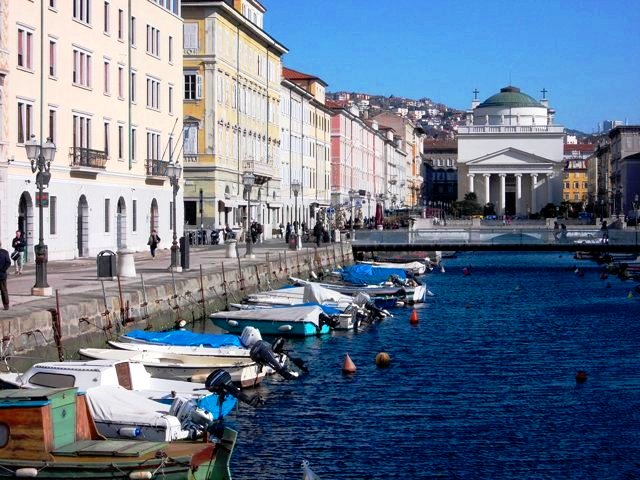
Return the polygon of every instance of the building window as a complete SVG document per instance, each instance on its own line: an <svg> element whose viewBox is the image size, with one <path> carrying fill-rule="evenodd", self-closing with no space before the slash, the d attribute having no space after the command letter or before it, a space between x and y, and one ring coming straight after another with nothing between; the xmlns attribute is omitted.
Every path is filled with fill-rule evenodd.
<svg viewBox="0 0 640 480"><path fill-rule="evenodd" d="M173 86L169 86L168 103L169 114L173 114Z"/></svg>
<svg viewBox="0 0 640 480"><path fill-rule="evenodd" d="M168 52L169 60L168 58L169 63L173 63L173 37L171 36L169 36L168 48Z"/></svg>
<svg viewBox="0 0 640 480"><path fill-rule="evenodd" d="M108 60L104 60L104 69L103 67L104 75L104 94L109 95L110 95L110 63Z"/></svg>
<svg viewBox="0 0 640 480"><path fill-rule="evenodd" d="M24 68L31 70L33 67L33 32L19 26L18 31L18 66Z"/></svg>
<svg viewBox="0 0 640 480"><path fill-rule="evenodd" d="M51 140L53 143L57 143L57 137L56 118L57 112L53 109L49 109L49 125L48 136Z"/></svg>
<svg viewBox="0 0 640 480"><path fill-rule="evenodd" d="M106 1L104 3L104 33L108 35L110 34L110 3Z"/></svg>
<svg viewBox="0 0 640 480"><path fill-rule="evenodd" d="M131 161L134 162L136 161L136 150L137 146L136 135L136 130L135 128L131 128L130 133L130 149Z"/></svg>
<svg viewBox="0 0 640 480"><path fill-rule="evenodd" d="M119 160L123 160L124 155L124 126L122 125L118 125L118 158Z"/></svg>
<svg viewBox="0 0 640 480"><path fill-rule="evenodd" d="M123 40L124 34L123 29L124 31L124 11L121 9L119 9L118 14L118 40Z"/></svg>
<svg viewBox="0 0 640 480"><path fill-rule="evenodd" d="M75 48L73 50L73 84L78 86L91 87L91 54L85 51Z"/></svg>
<svg viewBox="0 0 640 480"><path fill-rule="evenodd" d="M136 19L135 17L131 17L130 22L130 34L129 32L131 45L135 47L136 43Z"/></svg>
<svg viewBox="0 0 640 480"><path fill-rule="evenodd" d="M110 141L109 143L110 131L110 123L108 122L104 122L104 152L106 157L108 158L110 149L109 147Z"/></svg>
<svg viewBox="0 0 640 480"><path fill-rule="evenodd" d="M49 39L49 76L53 77L57 77L57 61L56 44L55 40Z"/></svg>
<svg viewBox="0 0 640 480"><path fill-rule="evenodd" d="M198 152L198 125L185 125L183 131L183 150L184 154L192 155L196 155Z"/></svg>
<svg viewBox="0 0 640 480"><path fill-rule="evenodd" d="M74 19L86 24L90 24L90 8L91 0L73 0L73 17Z"/></svg>
<svg viewBox="0 0 640 480"><path fill-rule="evenodd" d="M33 105L29 103L23 102L18 102L18 134L17 143L23 143L30 138L33 132Z"/></svg>
<svg viewBox="0 0 640 480"><path fill-rule="evenodd" d="M158 80L151 78L147 78L147 107L158 110L160 107L159 92L160 94L160 83Z"/></svg>
<svg viewBox="0 0 640 480"><path fill-rule="evenodd" d="M78 114L73 114L73 148L85 148L89 149L91 146L91 119L86 116Z"/></svg>
<svg viewBox="0 0 640 480"><path fill-rule="evenodd" d="M152 132L147 132L147 159L154 159L156 160L160 158L160 134Z"/></svg>
<svg viewBox="0 0 640 480"><path fill-rule="evenodd" d="M57 205L57 196L50 196L49 201L50 225L49 223L50 229L50 235L55 235L57 232L57 226L56 222L57 212L56 213Z"/></svg>
<svg viewBox="0 0 640 480"><path fill-rule="evenodd" d="M130 94L131 102L134 103L136 102L136 72L131 71L131 79Z"/></svg>
<svg viewBox="0 0 640 480"><path fill-rule="evenodd" d="M104 229L105 233L109 233L110 231L110 199L106 198L104 204Z"/></svg>
<svg viewBox="0 0 640 480"><path fill-rule="evenodd" d="M56 0L49 0L49 8L54 9L56 9Z"/></svg>
<svg viewBox="0 0 640 480"><path fill-rule="evenodd" d="M196 100L202 98L202 76L192 72L184 73L184 100Z"/></svg>
<svg viewBox="0 0 640 480"><path fill-rule="evenodd" d="M198 23L184 23L183 28L183 48L186 50L198 50Z"/></svg>
<svg viewBox="0 0 640 480"><path fill-rule="evenodd" d="M124 99L124 67L120 65L118 67L118 98L120 99Z"/></svg>
<svg viewBox="0 0 640 480"><path fill-rule="evenodd" d="M160 34L159 30L152 26L147 25L147 37L146 52L154 56L159 57L160 55Z"/></svg>
<svg viewBox="0 0 640 480"><path fill-rule="evenodd" d="M133 232L137 232L137 200L133 199L132 202L132 228Z"/></svg>

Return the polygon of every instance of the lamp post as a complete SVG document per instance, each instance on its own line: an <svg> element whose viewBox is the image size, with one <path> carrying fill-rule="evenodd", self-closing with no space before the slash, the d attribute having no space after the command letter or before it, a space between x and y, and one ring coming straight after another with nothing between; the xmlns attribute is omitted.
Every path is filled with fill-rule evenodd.
<svg viewBox="0 0 640 480"><path fill-rule="evenodd" d="M370 191L366 194L368 206L368 211L369 225L371 222L371 193Z"/></svg>
<svg viewBox="0 0 640 480"><path fill-rule="evenodd" d="M350 237L352 243L354 239L355 209L354 202L359 195L357 191L353 190L349 190L349 195L351 206L351 214Z"/></svg>
<svg viewBox="0 0 640 480"><path fill-rule="evenodd" d="M255 182L255 175L248 171L243 173L242 178L246 193L247 197L247 203L246 226L245 234L246 242L246 249L245 258L255 258L252 249L252 241L250 231L250 217L251 195L252 189Z"/></svg>
<svg viewBox="0 0 640 480"><path fill-rule="evenodd" d="M301 188L301 184L298 180L291 182L291 188L294 194L294 205L295 217L294 226L295 242L296 250L301 250L301 240L300 236L298 232L298 213L297 204L298 196L300 192Z"/></svg>
<svg viewBox="0 0 640 480"><path fill-rule="evenodd" d="M166 174L169 179L172 190L173 198L172 209L173 239L171 249L171 261L170 270L178 272L181 272L180 259L180 247L177 240L176 209L176 198L179 187L179 182L182 170L182 166L178 163L171 160L167 167Z"/></svg>
<svg viewBox="0 0 640 480"><path fill-rule="evenodd" d="M635 193L633 203L633 207L635 219L635 228L637 231L638 227L638 218L640 207L639 195Z"/></svg>
<svg viewBox="0 0 640 480"><path fill-rule="evenodd" d="M35 139L35 135L32 135L29 141L25 142L25 148L27 156L31 163L32 173L36 173L36 184L38 191L37 203L39 211L39 239L38 244L34 246L36 266L36 282L32 289L32 295L47 296L52 294L52 288L48 285L47 278L48 248L44 241L43 215L44 201L44 189L48 187L51 178L50 169L50 164L54 160L56 149L55 145L49 137L43 145L38 144Z"/></svg>

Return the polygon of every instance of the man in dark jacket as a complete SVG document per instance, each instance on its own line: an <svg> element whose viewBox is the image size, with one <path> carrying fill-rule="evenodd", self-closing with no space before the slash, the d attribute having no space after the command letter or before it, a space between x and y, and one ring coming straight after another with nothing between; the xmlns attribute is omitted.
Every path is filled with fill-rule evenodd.
<svg viewBox="0 0 640 480"><path fill-rule="evenodd" d="M15 260L15 272L18 276L22 274L23 262L23 258L24 252L26 245L22 232L18 230L12 242L12 247L18 254Z"/></svg>
<svg viewBox="0 0 640 480"><path fill-rule="evenodd" d="M0 244L0 295L4 309L5 310L9 310L9 297L7 287L7 272L11 265L11 260L9 254L7 250L1 248L1 242Z"/></svg>
<svg viewBox="0 0 640 480"><path fill-rule="evenodd" d="M322 223L319 221L317 221L314 227L313 232L314 234L317 247L319 247L321 242L322 237L323 229Z"/></svg>

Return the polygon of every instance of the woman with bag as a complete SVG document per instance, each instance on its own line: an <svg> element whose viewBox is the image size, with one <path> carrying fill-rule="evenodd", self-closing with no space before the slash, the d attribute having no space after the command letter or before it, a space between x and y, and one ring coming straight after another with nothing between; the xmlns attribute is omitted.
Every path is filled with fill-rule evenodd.
<svg viewBox="0 0 640 480"><path fill-rule="evenodd" d="M150 251L151 255L155 260L155 252L161 239L160 238L157 234L156 230L153 230L150 236L148 242L149 247L150 245Z"/></svg>

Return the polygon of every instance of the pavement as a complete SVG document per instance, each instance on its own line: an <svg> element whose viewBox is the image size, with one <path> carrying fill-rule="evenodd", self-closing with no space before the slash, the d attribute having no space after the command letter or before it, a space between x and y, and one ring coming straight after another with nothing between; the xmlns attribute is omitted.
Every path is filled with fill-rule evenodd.
<svg viewBox="0 0 640 480"><path fill-rule="evenodd" d="M56 293L68 303L73 301L73 297L84 298L88 296L103 298L103 285L106 292L111 294L118 289L118 282L110 279L104 280L98 279L96 258L78 258L80 259L48 262L48 283L53 289L53 297L31 296L31 289L35 283L35 264L26 264L21 275L15 275L13 264L10 269L7 283L10 297L10 310L6 311L0 309L0 319L25 314L37 310L55 307ZM174 274L176 279L198 278L201 265L203 272L219 272L223 265L226 270L237 270L240 265L262 264L268 261L277 262L287 256L296 255L296 251L289 250L283 239L275 239L252 245L255 258L245 258L246 245L239 243L237 247L239 258L226 258L226 245L190 246L190 270ZM156 250L156 259L152 258L148 251L134 253L137 277L120 278L123 288L128 285L139 286L142 280L149 286L165 284L171 281L170 260L170 249ZM313 253L316 244L303 244L298 254L302 257ZM347 244L322 244L322 247L335 248L336 254L340 256L341 248L346 252L351 246Z"/></svg>

